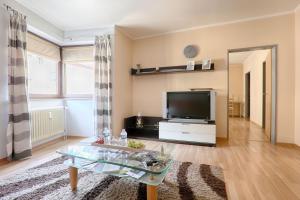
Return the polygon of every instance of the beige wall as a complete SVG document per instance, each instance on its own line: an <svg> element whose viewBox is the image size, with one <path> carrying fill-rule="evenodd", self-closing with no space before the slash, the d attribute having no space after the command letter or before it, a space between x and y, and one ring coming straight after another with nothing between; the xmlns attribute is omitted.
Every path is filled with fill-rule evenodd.
<svg viewBox="0 0 300 200"><path fill-rule="evenodd" d="M300 9L299 7L296 11L295 16L295 143L298 145L300 145L300 102L299 104L300 100Z"/></svg>
<svg viewBox="0 0 300 200"><path fill-rule="evenodd" d="M183 48L189 44L194 44L200 46L200 52L196 59L197 61L208 57L213 59L217 69L213 72L202 72L183 74L157 75L133 77L133 115L140 111L145 115L150 115L161 116L161 92L172 90L185 90L196 87L211 87L217 90L217 115L216 120L218 137L226 137L227 133L227 111L226 107L227 101L227 50L231 49L274 44L278 44L278 74L277 123L278 142L294 142L294 46L294 14L289 14L281 16L253 21L237 23L228 25L206 28L164 35L146 39L137 40L133 42L133 64L139 63L146 67L176 65L185 64L186 60L182 53Z"/></svg>
<svg viewBox="0 0 300 200"><path fill-rule="evenodd" d="M113 78L113 106L112 104L113 110L112 116L113 124L113 134L115 135L120 134L123 124L124 118L130 116L132 111L132 78L129 71L132 65L132 41L125 35L116 27L115 30L114 49L114 53Z"/></svg>
<svg viewBox="0 0 300 200"><path fill-rule="evenodd" d="M244 99L244 84L243 79L244 75L243 70L243 64L230 64L229 67L229 96L235 100L233 101L243 101Z"/></svg>
<svg viewBox="0 0 300 200"><path fill-rule="evenodd" d="M269 53L270 53L270 50L259 50L257 51L253 51L253 53L247 57L243 63L243 70L244 70L243 74L250 72L250 97L251 95L250 104L250 120L260 126L262 126L262 122L263 122L262 118L263 108L262 104L263 96L263 62L265 62ZM243 77L243 83L245 82L244 79L244 74Z"/></svg>

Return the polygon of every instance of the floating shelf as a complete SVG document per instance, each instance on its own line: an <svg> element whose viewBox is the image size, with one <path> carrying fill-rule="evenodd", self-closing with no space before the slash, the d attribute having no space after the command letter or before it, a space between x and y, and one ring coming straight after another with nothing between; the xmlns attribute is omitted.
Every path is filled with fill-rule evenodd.
<svg viewBox="0 0 300 200"><path fill-rule="evenodd" d="M131 75L141 76L142 75L151 75L158 74L177 73L186 73L197 72L204 71L202 72L210 71L214 71L214 63L211 64L211 69L207 70L208 69L202 69L202 64L196 64L194 68L194 70L189 70L185 69L188 67L185 65L175 66L163 67L159 67L158 70L155 68L142 68L140 69L140 73L137 73L137 69L131 68Z"/></svg>

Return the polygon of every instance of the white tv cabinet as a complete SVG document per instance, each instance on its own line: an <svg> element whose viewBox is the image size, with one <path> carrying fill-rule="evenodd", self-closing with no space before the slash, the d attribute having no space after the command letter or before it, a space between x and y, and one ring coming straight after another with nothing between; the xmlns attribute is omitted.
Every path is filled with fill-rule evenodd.
<svg viewBox="0 0 300 200"><path fill-rule="evenodd" d="M181 142L192 143L197 143L202 145L215 146L216 144L216 125L214 124L197 123L181 122L160 121L159 124L159 139L162 140L170 140L175 142L177 141L183 143Z"/></svg>

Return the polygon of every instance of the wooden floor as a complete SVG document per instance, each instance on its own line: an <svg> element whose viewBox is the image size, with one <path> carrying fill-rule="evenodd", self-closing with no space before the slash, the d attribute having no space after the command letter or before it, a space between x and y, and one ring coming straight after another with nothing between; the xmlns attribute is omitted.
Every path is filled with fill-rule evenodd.
<svg viewBox="0 0 300 200"><path fill-rule="evenodd" d="M229 141L225 140L218 141L217 147L207 147L177 144L172 144L150 141L144 141L147 148L152 149L160 150L161 144L164 144L166 151L173 149L172 153L175 159L181 161L189 161L195 163L203 163L222 167L224 170L226 186L229 199L253 199L257 200L262 199L274 200L278 199L289 200L300 199L300 152L299 148L292 145L272 145L267 142L255 141L247 141L230 139ZM0 177L6 174L15 172L17 170L26 168L43 162L44 159L55 155L56 149L65 145L75 143L81 140L77 138L73 138L66 141L61 140L51 145L34 151L32 158L26 160L7 164L0 167Z"/></svg>
<svg viewBox="0 0 300 200"><path fill-rule="evenodd" d="M62 138L56 140L52 142L33 149L33 155L30 159L26 159L21 161L14 161L7 164L4 164L0 165L0 177L8 175L17 171L21 169L28 168L39 164L44 162L44 160L54 156L56 155L55 151L60 147L80 142L83 138L77 137L73 137L66 140Z"/></svg>
<svg viewBox="0 0 300 200"><path fill-rule="evenodd" d="M269 142L270 140L265 133L265 132L266 131L256 124L244 118L239 118L235 117L233 118L229 118L229 138L232 140L236 140L241 142L256 141Z"/></svg>

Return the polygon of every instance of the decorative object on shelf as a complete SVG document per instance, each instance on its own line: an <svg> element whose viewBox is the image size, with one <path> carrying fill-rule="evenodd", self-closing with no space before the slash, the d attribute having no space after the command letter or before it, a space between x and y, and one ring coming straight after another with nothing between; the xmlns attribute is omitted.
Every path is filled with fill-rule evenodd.
<svg viewBox="0 0 300 200"><path fill-rule="evenodd" d="M124 121L124 127L126 130L128 134L128 138L133 138L137 139L148 138L158 139L158 134L159 130L157 124L164 118L160 117L152 117L142 116L143 126L142 128L137 128L136 121L137 123L137 116L131 116L133 117L125 118Z"/></svg>
<svg viewBox="0 0 300 200"><path fill-rule="evenodd" d="M193 60L191 60L187 62L187 66L186 70L191 71L193 71L195 67L195 61Z"/></svg>
<svg viewBox="0 0 300 200"><path fill-rule="evenodd" d="M143 123L141 113L139 112L137 116L136 127L139 128L143 128Z"/></svg>
<svg viewBox="0 0 300 200"><path fill-rule="evenodd" d="M139 74L141 70L141 65L139 64L136 65L137 69L137 73Z"/></svg>
<svg viewBox="0 0 300 200"><path fill-rule="evenodd" d="M189 45L184 48L184 52L183 52L186 58L190 58L188 59L194 58L196 57L198 53L198 49L197 46L193 45Z"/></svg>
<svg viewBox="0 0 300 200"><path fill-rule="evenodd" d="M204 59L202 62L202 69L205 70L210 70L211 68L211 59Z"/></svg>
<svg viewBox="0 0 300 200"><path fill-rule="evenodd" d="M190 70L190 71L194 70L195 66L195 61L193 60L192 59L196 57L198 53L198 48L194 45L189 45L185 47L183 52L185 56L185 57L189 59L187 63L187 67L186 70Z"/></svg>
<svg viewBox="0 0 300 200"><path fill-rule="evenodd" d="M214 63L211 63L211 68L208 70L206 69L202 69L202 64L195 64L194 69L195 70L187 70L187 66L186 65L172 66L159 67L143 68L140 69L140 73L137 73L137 69L133 68L131 70L131 75L135 75L139 76L144 75L148 75L172 73L187 73L203 71L212 71L214 70ZM158 68L159 70L156 69Z"/></svg>

